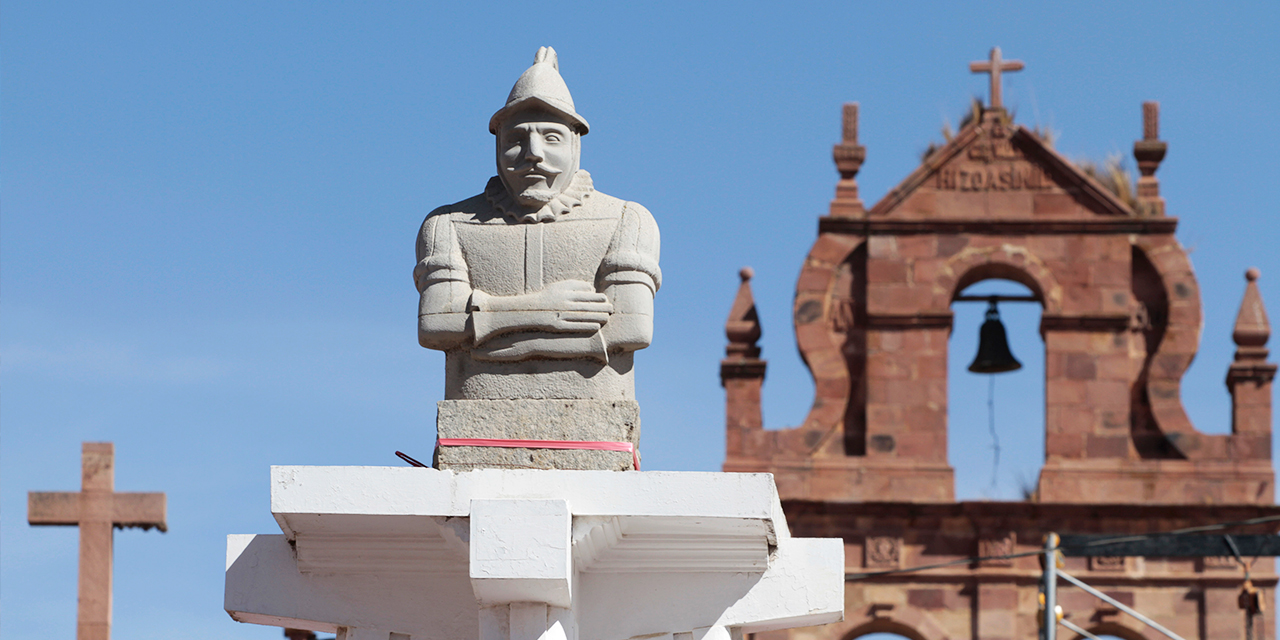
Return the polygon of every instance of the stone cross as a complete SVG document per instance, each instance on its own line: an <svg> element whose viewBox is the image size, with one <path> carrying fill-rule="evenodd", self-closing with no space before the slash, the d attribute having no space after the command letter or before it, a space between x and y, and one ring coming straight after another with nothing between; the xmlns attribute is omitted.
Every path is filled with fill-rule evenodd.
<svg viewBox="0 0 1280 640"><path fill-rule="evenodd" d="M82 490L78 492L29 492L28 524L80 526L77 640L109 640L111 616L113 528L140 527L144 529L156 528L166 532L166 497L164 493L114 492L114 446L108 442L84 442L82 446Z"/></svg>
<svg viewBox="0 0 1280 640"><path fill-rule="evenodd" d="M994 109L1003 108L1002 99L1002 82L1001 75L1003 71L1021 71L1024 67L1024 62L1017 60L1003 61L999 47L995 47L991 50L989 62L970 62L970 68L972 73L990 73L990 107Z"/></svg>

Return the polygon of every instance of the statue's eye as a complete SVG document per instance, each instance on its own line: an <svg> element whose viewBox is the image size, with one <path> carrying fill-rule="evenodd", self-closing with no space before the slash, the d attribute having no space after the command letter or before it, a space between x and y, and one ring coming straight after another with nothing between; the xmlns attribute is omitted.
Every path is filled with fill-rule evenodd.
<svg viewBox="0 0 1280 640"><path fill-rule="evenodd" d="M545 139L549 142L559 142L563 140L560 135L556 133L551 133L546 135Z"/></svg>

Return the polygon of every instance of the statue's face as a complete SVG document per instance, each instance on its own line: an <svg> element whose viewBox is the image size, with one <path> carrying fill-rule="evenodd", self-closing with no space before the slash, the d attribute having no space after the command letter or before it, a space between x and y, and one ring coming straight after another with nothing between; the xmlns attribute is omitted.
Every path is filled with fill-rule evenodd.
<svg viewBox="0 0 1280 640"><path fill-rule="evenodd" d="M580 149L580 137L563 118L542 110L528 110L513 115L504 122L497 133L497 162L499 175L511 195L523 206L534 209L540 208L564 190L570 183L578 168Z"/></svg>

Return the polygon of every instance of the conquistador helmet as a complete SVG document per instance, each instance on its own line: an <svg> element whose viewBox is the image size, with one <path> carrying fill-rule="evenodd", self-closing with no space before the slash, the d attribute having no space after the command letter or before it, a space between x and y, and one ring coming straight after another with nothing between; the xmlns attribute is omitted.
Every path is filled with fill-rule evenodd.
<svg viewBox="0 0 1280 640"><path fill-rule="evenodd" d="M519 77L511 91L505 105L492 116L489 123L489 131L496 134L502 122L514 112L533 107L541 107L564 117L580 135L586 135L590 129L587 121L575 111L574 103L566 84L558 71L558 56L552 47L541 47L536 54L534 63Z"/></svg>

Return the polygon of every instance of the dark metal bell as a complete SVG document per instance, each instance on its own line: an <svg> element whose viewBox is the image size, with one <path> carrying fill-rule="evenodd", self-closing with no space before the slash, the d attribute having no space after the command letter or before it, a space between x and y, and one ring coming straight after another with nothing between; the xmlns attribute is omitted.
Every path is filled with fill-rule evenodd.
<svg viewBox="0 0 1280 640"><path fill-rule="evenodd" d="M989 300L989 306L985 314L985 320L980 330L980 340L977 353L973 362L968 368L969 372L992 374L1018 370L1023 366L1015 359L1010 350L1005 329L999 318L996 299Z"/></svg>

